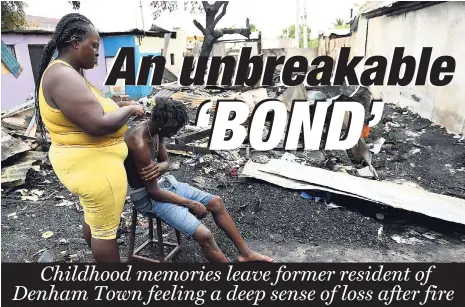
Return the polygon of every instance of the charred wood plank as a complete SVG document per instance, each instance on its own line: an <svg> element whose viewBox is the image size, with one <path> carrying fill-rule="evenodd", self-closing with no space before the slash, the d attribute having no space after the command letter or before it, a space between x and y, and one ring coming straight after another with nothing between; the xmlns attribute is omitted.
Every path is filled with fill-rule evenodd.
<svg viewBox="0 0 465 307"><path fill-rule="evenodd" d="M186 144L195 140L201 139L210 136L211 130L211 128L204 128L204 129L197 131L189 132L176 137L175 140L176 144Z"/></svg>
<svg viewBox="0 0 465 307"><path fill-rule="evenodd" d="M166 149L169 150L183 151L188 152L204 154L210 154L210 152L209 148L205 147L201 147L191 146L183 144L165 144Z"/></svg>

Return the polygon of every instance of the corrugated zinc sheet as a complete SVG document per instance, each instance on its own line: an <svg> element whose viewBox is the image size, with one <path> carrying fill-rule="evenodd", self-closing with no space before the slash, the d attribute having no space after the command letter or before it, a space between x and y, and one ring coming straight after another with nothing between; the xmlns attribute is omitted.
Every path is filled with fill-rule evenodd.
<svg viewBox="0 0 465 307"><path fill-rule="evenodd" d="M166 89L163 89L159 91L154 95L154 97L159 98L169 98L174 92L174 91Z"/></svg>
<svg viewBox="0 0 465 307"><path fill-rule="evenodd" d="M203 102L206 100L210 99L209 98L198 95L193 94L184 92L177 92L173 94L170 98L184 102L189 103L191 103L192 106L198 106Z"/></svg>

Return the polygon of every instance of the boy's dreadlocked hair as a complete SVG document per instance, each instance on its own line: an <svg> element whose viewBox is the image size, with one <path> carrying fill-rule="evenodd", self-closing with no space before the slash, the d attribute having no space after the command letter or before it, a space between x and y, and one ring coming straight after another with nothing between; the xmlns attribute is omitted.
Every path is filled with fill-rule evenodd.
<svg viewBox="0 0 465 307"><path fill-rule="evenodd" d="M82 41L90 31L89 25L93 25L89 19L82 15L77 13L70 13L61 18L56 27L55 32L52 38L45 47L44 49L39 67L39 73L35 82L36 91L35 92L36 97L35 98L36 118L37 126L40 131L43 143L46 144L45 129L40 113L39 104L39 89L41 80L44 73L51 60L56 48L59 52L61 51L75 41Z"/></svg>
<svg viewBox="0 0 465 307"><path fill-rule="evenodd" d="M179 101L168 98L156 98L156 104L151 113L151 120L160 123L162 127L169 128L173 128L179 130L187 124L189 120L187 110L183 103Z"/></svg>

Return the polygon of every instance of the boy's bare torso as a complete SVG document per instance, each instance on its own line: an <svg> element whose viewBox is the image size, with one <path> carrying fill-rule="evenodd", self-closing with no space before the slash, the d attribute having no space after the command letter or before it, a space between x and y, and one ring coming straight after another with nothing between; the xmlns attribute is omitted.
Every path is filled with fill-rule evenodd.
<svg viewBox="0 0 465 307"><path fill-rule="evenodd" d="M124 165L126 170L128 182L131 188L136 189L144 187L141 177L137 169L135 162L135 155L137 155L137 152L131 151L130 146L128 146L128 155L124 162ZM128 143L131 138L140 138L147 146L150 151L150 155L155 162L157 158L155 155L155 150L153 144L153 140L149 140L142 137L141 131L135 131L136 129L140 129L144 127L144 126L140 127L135 127L133 131L128 132L124 142ZM158 135L153 135L154 139L158 138Z"/></svg>

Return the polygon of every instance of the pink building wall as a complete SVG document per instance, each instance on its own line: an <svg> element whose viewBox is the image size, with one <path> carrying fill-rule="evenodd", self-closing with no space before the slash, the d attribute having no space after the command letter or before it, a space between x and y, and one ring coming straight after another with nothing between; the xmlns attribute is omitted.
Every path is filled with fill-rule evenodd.
<svg viewBox="0 0 465 307"><path fill-rule="evenodd" d="M10 73L2 73L1 78L1 110L4 111L22 104L30 97L34 97L35 90L35 86L32 68L29 54L28 45L46 45L52 37L51 35L40 35L8 33L3 33L1 39L7 45L14 45L17 59L23 70L17 79ZM106 75L106 71L103 41L102 39L100 43L98 65L92 69L85 71L85 75L88 80L98 88L106 92L108 88L103 85Z"/></svg>

